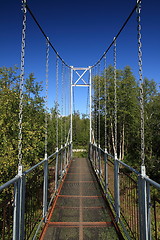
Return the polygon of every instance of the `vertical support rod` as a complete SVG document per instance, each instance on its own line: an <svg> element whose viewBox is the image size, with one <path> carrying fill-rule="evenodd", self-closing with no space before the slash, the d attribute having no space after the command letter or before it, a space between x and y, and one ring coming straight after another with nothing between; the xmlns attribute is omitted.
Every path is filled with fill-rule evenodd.
<svg viewBox="0 0 160 240"><path fill-rule="evenodd" d="M140 204L139 208L140 212L140 221L141 221L140 225L141 229L140 227L140 232L141 240L149 240L148 237L148 217L147 200L147 195L146 180L144 178L145 174L146 176L145 166L141 166L141 170L140 185L139 192L140 190L140 200L139 204Z"/></svg>
<svg viewBox="0 0 160 240"><path fill-rule="evenodd" d="M23 174L23 169L22 165L19 165L18 168L18 174L20 177L17 183L15 184L14 189L14 210L13 233L13 239L16 240L20 240L25 238L24 233L24 228L25 222L24 224L25 206L25 177Z"/></svg>
<svg viewBox="0 0 160 240"><path fill-rule="evenodd" d="M148 240L151 240L151 202L150 189L150 185L147 181L147 187L146 185L147 189L147 211L148 225Z"/></svg>
<svg viewBox="0 0 160 240"><path fill-rule="evenodd" d="M73 114L72 116L73 112L73 66L71 66L71 70L70 83L70 116L71 114L70 119L70 142L71 146L70 144L70 150L69 148L70 152L70 158L72 158L72 149L73 133Z"/></svg>
<svg viewBox="0 0 160 240"><path fill-rule="evenodd" d="M108 192L108 160L107 149L105 149L104 159L105 167L105 191L107 195Z"/></svg>
<svg viewBox="0 0 160 240"><path fill-rule="evenodd" d="M66 147L67 149L67 144L65 142L65 146L64 159L64 169L66 172L67 162L67 154Z"/></svg>
<svg viewBox="0 0 160 240"><path fill-rule="evenodd" d="M64 150L61 150L61 158L60 157L61 162L60 167L61 178L62 178L63 164L64 154ZM61 146L61 149L63 148L62 144Z"/></svg>
<svg viewBox="0 0 160 240"><path fill-rule="evenodd" d="M73 121L72 117L73 119L72 113L73 115L73 86L72 88L73 80L73 68L71 65L71 69L70 82L70 143L72 143L73 137L72 133L73 135L73 126L72 119Z"/></svg>
<svg viewBox="0 0 160 240"><path fill-rule="evenodd" d="M44 223L46 220L46 216L47 210L48 200L47 202L48 198L48 165L47 154L45 154L44 170L44 175L43 190L43 213Z"/></svg>
<svg viewBox="0 0 160 240"><path fill-rule="evenodd" d="M141 175L139 175L138 178L138 202L139 216L139 226L140 236L140 240L143 240L143 228L142 213L142 203L143 205L142 198L142 190L141 192L142 188L142 184Z"/></svg>
<svg viewBox="0 0 160 240"><path fill-rule="evenodd" d="M19 178L18 183L17 181L14 185L14 208L13 223L13 240L17 240L17 239L19 240L20 238L20 230L19 226L20 216L19 217L20 209L20 180Z"/></svg>
<svg viewBox="0 0 160 240"><path fill-rule="evenodd" d="M90 66L89 69L90 67L89 72L90 75L89 80L89 86L90 100L90 144L92 140L92 110L91 112L92 108L92 74Z"/></svg>
<svg viewBox="0 0 160 240"><path fill-rule="evenodd" d="M66 151L66 167L68 167L69 161L69 146L68 144Z"/></svg>
<svg viewBox="0 0 160 240"><path fill-rule="evenodd" d="M119 181L119 164L116 158L114 161L114 197L115 199L114 198L115 205L116 217L117 219L115 220L119 221L120 215L120 196Z"/></svg>
<svg viewBox="0 0 160 240"><path fill-rule="evenodd" d="M21 206L20 204L21 212L21 216L20 220L21 224L21 238L19 239L23 239L21 240L25 239L25 198L26 182L26 176L24 175L22 175L21 180L21 187L20 200Z"/></svg>
<svg viewBox="0 0 160 240"><path fill-rule="evenodd" d="M96 164L95 165L96 154L96 150L94 145L93 154L93 166L95 170Z"/></svg>
<svg viewBox="0 0 160 240"><path fill-rule="evenodd" d="M93 146L91 142L90 141L89 148L89 158L92 163L93 163L93 152L92 154L93 150Z"/></svg>
<svg viewBox="0 0 160 240"><path fill-rule="evenodd" d="M19 239L21 239L21 234L22 228L25 226L22 226L22 222L25 222L22 220L24 216L22 215L23 211L23 207L25 206L25 202L22 202L26 200L24 199L23 198L23 166L20 164L18 167L18 175L20 176L20 180L19 193L19 208L18 206L19 210Z"/></svg>
<svg viewBox="0 0 160 240"><path fill-rule="evenodd" d="M57 147L56 154L56 163L55 176L55 192L57 190L58 186L58 149Z"/></svg>
<svg viewBox="0 0 160 240"><path fill-rule="evenodd" d="M97 170L97 143L95 146L95 170Z"/></svg>
<svg viewBox="0 0 160 240"><path fill-rule="evenodd" d="M99 145L98 152L98 158L99 164L98 162L99 174L99 179L101 179L101 150Z"/></svg>

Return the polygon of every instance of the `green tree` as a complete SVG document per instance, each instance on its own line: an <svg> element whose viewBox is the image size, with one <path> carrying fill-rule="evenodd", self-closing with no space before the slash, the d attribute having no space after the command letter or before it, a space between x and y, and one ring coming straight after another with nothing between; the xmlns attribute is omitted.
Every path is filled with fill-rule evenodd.
<svg viewBox="0 0 160 240"><path fill-rule="evenodd" d="M0 119L0 126L1 130L0 135L1 140L0 149L0 161L1 183L6 181L12 177L16 175L17 171L18 161L18 136L19 128L18 130L19 114L19 83L20 79L17 73L18 68L8 68L4 67L0 69L0 108L1 112ZM29 167L41 160L44 155L44 101L40 94L42 88L40 84L36 82L33 74L30 74L24 85L23 112L23 126L22 130L23 136L23 150L22 148L23 157L22 161L25 168Z"/></svg>

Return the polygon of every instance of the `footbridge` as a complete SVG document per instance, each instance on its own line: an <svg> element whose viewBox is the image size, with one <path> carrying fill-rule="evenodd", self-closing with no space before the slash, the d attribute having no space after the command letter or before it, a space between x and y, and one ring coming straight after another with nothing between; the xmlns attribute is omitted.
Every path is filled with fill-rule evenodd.
<svg viewBox="0 0 160 240"><path fill-rule="evenodd" d="M15 119L19 118L18 129L18 171L13 173L13 166L7 170L11 177L9 181L4 181L0 188L0 239L29 240L33 239L46 240L83 240L130 239L143 240L160 239L160 184L147 175L146 169L144 137L145 133L144 122L144 105L142 69L141 17L141 0L137 1L129 16L102 56L94 65L86 67L79 67L69 66L58 53L32 12L25 0L23 0L23 14L21 60L20 86L11 90L12 83L9 87L7 98L13 93L15 102L17 98L16 91L19 95L19 108L14 111L19 113ZM133 143L134 149L130 149L134 158L137 145L140 145L137 152L140 164L138 170L127 164L125 146L129 143L124 141L125 131L125 126L129 127L130 122L132 122L132 114L128 113L128 106L134 106L131 97L136 95L131 91L126 98L122 98L130 86L130 80L127 69L125 79L117 69L117 45L119 37L133 14L137 15L137 34L139 79L137 88L132 88L133 91L137 90L140 94L135 98L136 104L136 118L139 113L138 125L138 141ZM32 18L45 40L46 58L45 56L46 91L43 103L39 102L41 97L32 100L33 91L31 87L26 88L24 94L25 78L25 52L27 13ZM74 91L77 87L82 89L79 99L79 104L83 96L83 88L88 88L88 98L89 112L86 119L82 117L76 118L74 106ZM49 67L50 51L52 51L51 55L54 59L54 83L55 107L50 111L48 105ZM113 51L113 66L107 66L108 56L109 51ZM78 138L82 131L86 133L81 138L81 146L78 145ZM43 118L44 126L39 125L35 130L34 123L40 122ZM4 168L10 164L11 156L7 151L8 162L4 164ZM134 140L135 132L131 131L130 142ZM26 119L26 114L30 114L34 120ZM66 111L66 99L68 99L69 111ZM83 118L85 123L81 128L79 123ZM2 92L6 95L7 83ZM119 94L120 83L122 83L122 90ZM0 175L5 178L6 170ZM15 141L15 134L11 140ZM29 136L28 143L25 136ZM14 127L9 130L14 132ZM88 146L86 143L85 136L87 138ZM44 151L41 150L44 145Z"/></svg>

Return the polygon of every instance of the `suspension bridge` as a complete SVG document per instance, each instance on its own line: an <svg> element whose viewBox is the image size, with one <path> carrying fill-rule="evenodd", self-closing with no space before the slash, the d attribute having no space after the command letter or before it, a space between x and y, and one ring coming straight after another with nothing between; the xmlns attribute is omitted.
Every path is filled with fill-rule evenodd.
<svg viewBox="0 0 160 240"><path fill-rule="evenodd" d="M56 239L54 240L79 239L133 239L148 240L160 238L160 203L159 199L154 199L151 190L160 192L160 184L154 181L146 175L145 158L144 129L144 111L142 65L141 24L141 0L139 0L122 27L100 59L94 65L86 67L79 67L69 66L58 53L41 27L25 0L23 2L23 18L21 64L20 87L19 122L18 163L18 174L0 187L1 196L2 196L0 203L2 215L0 217L0 240L12 239L16 240L25 239ZM139 90L140 94L139 103L140 107L141 157L141 170L139 171L128 165L118 157L117 118L118 120L117 104L118 100L117 95L117 46L118 38L135 11L137 16L139 83ZM23 91L25 67L25 49L26 33L27 13L30 14L46 41L46 82L45 111L45 151L44 159L28 169L25 169L23 165L23 132L22 128L23 122ZM61 108L63 116L65 111L64 100L69 92L69 106L70 112L68 116L70 120L69 127L65 126L65 129L59 129L59 123L61 116L57 112L56 119L56 151L48 156L48 87L49 65L49 54L51 49L54 52L56 61L55 67L56 91L56 107L58 108L59 97L58 93L59 77L61 72L62 83ZM73 134L74 87L88 88L89 100L89 135L88 154L85 149L80 149L74 145ZM107 125L108 118L107 106L109 98L107 94L107 76L106 71L107 65L107 56L108 52L113 50L113 89L114 96L111 103L113 107L113 117L112 130L113 149L108 148ZM101 80L100 75L103 71L104 95L104 109L103 113L104 139L102 148L101 114ZM81 152L87 155L84 157L75 157L75 152ZM59 135L61 130L61 142L59 142ZM67 137L63 137L63 131L66 133Z"/></svg>

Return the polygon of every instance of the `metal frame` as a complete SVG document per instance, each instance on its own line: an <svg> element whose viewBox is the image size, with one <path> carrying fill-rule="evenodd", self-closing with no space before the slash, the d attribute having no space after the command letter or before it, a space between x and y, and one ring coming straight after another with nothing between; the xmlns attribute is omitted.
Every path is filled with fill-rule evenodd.
<svg viewBox="0 0 160 240"><path fill-rule="evenodd" d="M27 186L26 180L26 176L37 168L41 165L43 165L43 202L42 217L43 218L39 219L40 224L42 224L42 222L46 222L47 218L48 210L52 201L54 196L56 196L56 193L59 188L60 184L61 181L64 175L62 174L67 171L66 170L71 160L71 144L66 144L65 147L61 148L51 155L49 157L45 156L45 159L40 162L29 169L25 171L23 171L23 169L22 165L19 165L18 170L18 174L12 179L7 182L1 186L0 187L0 192L14 184L14 194L13 215L13 240L21 240L25 239L25 198L26 184ZM54 193L52 198L48 204L48 163L49 159L53 158L54 156L56 160L55 185L55 193ZM58 168L58 157L60 154L59 161L64 161L64 163L67 162L67 164L64 164L64 168L61 172ZM36 231L35 235L39 232L37 231ZM37 229L40 229L39 225Z"/></svg>
<svg viewBox="0 0 160 240"><path fill-rule="evenodd" d="M113 156L97 146L97 145L90 143L89 158L100 182L104 190L104 193L108 199L111 203L115 212L115 217L118 222L123 225L122 217L119 198L120 198L119 170L120 165L124 166L132 172L137 176L138 194L137 196L139 209L139 232L140 240L151 240L151 205L150 186L157 188L160 192L160 184L152 180L146 176L145 169L142 169L142 173L137 171L123 162L117 159L115 160L114 156ZM41 165L43 165L44 172L43 201L43 221L46 221L47 216L49 207L59 188L61 181L57 178L62 179L63 177L61 166L59 163L60 169L58 169L58 156L60 161L62 161L70 163L71 157L71 144L69 144L54 153L31 168L24 172L22 166L20 165L18 170L18 174L12 179L0 187L0 191L1 191L7 188L11 185L14 185L14 190L13 229L13 240L20 240L24 239L25 233L25 224L24 220L25 212L25 191L27 183L26 180L26 176L31 172ZM48 174L48 160L52 158L52 157L57 158L56 177L56 185L55 194L48 205L47 198ZM114 204L109 194L108 189L108 161L108 157L112 159L114 163L114 191L115 195ZM98 164L100 160L104 162L105 170L104 179L102 179L102 175L101 170L102 166ZM67 165L64 164L63 170L66 171ZM124 230L128 235L127 230L123 224ZM99 165L100 167L99 171L96 170ZM42 224L41 218L39 223Z"/></svg>
<svg viewBox="0 0 160 240"><path fill-rule="evenodd" d="M71 66L70 85L70 130L71 128L70 137L70 143L72 143L73 137L73 87L89 87L89 105L90 111L89 109L90 121L90 142L91 144L92 132L92 125L91 116L92 98L91 94L92 92L92 81L91 72L91 68L90 66L86 68L80 67L75 67ZM89 83L86 82L83 78L87 71L89 71ZM74 74L74 72L78 75L78 79L74 80L73 72ZM84 83L83 84L79 84L80 80ZM79 71L83 71L80 75Z"/></svg>
<svg viewBox="0 0 160 240"><path fill-rule="evenodd" d="M119 222L121 225L126 235L127 239L130 239L129 233L123 223L121 210L120 197L120 184L119 173L120 165L126 168L132 172L136 175L137 175L138 195L137 193L138 201L138 208L139 228L139 232L140 240L151 240L151 205L150 186L157 188L160 192L160 184L150 179L146 174L145 170L145 166L142 166L141 172L139 172L130 166L121 161L105 151L97 146L96 144L90 144L89 154L90 154L89 158L91 162L96 174L107 198L114 210L115 216L115 220ZM108 158L109 156L112 160L114 165L114 199L111 197L108 191ZM99 165L100 158L99 154L105 156L103 157L104 163L104 179L101 173L101 170L97 172L97 165Z"/></svg>

